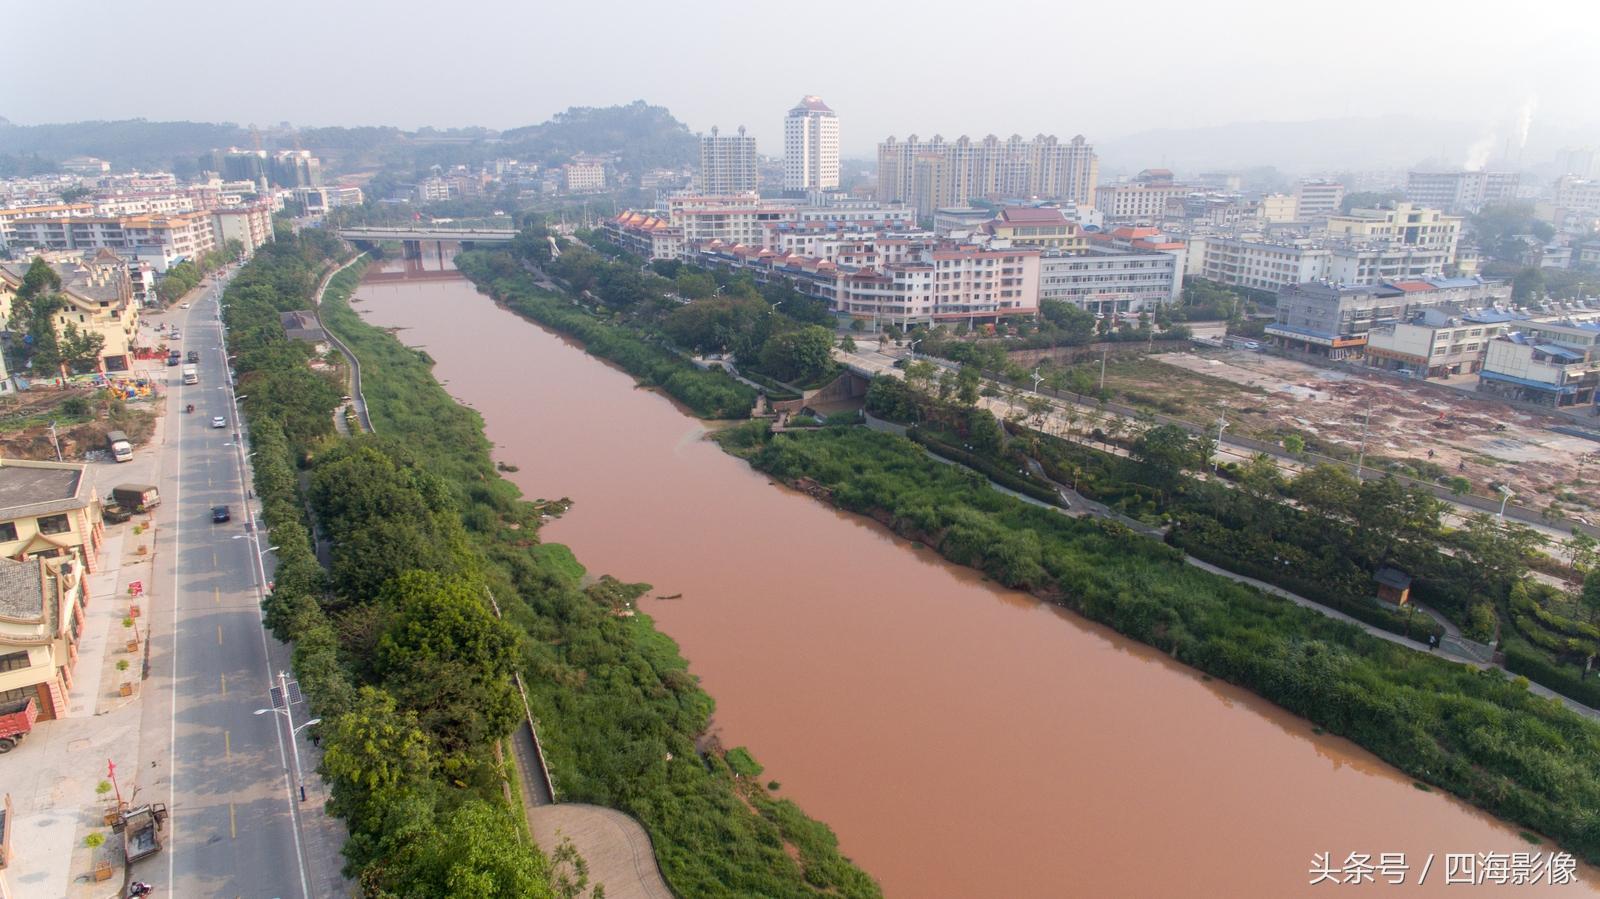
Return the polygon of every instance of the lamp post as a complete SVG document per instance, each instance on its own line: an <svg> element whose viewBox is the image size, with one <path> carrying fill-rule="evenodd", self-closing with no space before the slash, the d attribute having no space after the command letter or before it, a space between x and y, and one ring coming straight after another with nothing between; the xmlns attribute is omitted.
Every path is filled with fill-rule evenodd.
<svg viewBox="0 0 1600 899"><path fill-rule="evenodd" d="M1501 506L1498 515L1499 521L1503 524L1505 516L1505 511L1508 501L1514 494L1510 488L1503 484L1498 486L1498 491L1502 493L1503 497Z"/></svg>
<svg viewBox="0 0 1600 899"><path fill-rule="evenodd" d="M1228 423L1225 418L1220 417L1217 421L1218 429L1215 454L1213 460L1213 473L1217 473L1220 461L1222 434Z"/></svg>
<svg viewBox="0 0 1600 899"><path fill-rule="evenodd" d="M283 716L290 735L289 740L291 747L295 781L298 788L301 802L306 801L306 794L298 751L297 736L300 731L321 721L321 718L314 718L298 726L293 725L292 706L286 673L281 670L277 676L282 704L282 708L274 707L258 709L252 713L256 716L271 713L275 713Z"/></svg>
<svg viewBox="0 0 1600 899"><path fill-rule="evenodd" d="M1370 418L1371 408L1371 401L1369 400L1363 419L1363 427L1360 448L1358 452L1358 462L1355 475L1357 480L1360 481L1364 465L1364 459L1365 447L1368 435L1368 426Z"/></svg>
<svg viewBox="0 0 1600 899"><path fill-rule="evenodd" d="M1038 384L1044 379L1036 368L1032 373L1031 377L1033 382L1032 392L1037 396L1038 390Z"/></svg>

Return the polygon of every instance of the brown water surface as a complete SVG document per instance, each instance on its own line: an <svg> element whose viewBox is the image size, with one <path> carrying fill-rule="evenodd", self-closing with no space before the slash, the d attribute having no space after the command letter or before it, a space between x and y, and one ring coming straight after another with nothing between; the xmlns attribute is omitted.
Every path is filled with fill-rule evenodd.
<svg viewBox="0 0 1600 899"><path fill-rule="evenodd" d="M512 477L530 497L572 497L577 505L545 530L546 539L568 543L590 571L654 584L652 595L684 594L682 599L640 602L678 644L718 706L715 723L725 746L748 745L786 795L837 831L843 850L879 879L890 897L1219 896L1470 893L1496 889L1443 885L1444 852L1532 852L1517 830L1447 796L1427 791L1346 740L1314 735L1309 724L1239 689L1213 682L1153 650L956 567L868 522L781 487L701 438L706 429L675 406L562 339L495 306L466 282L438 279L368 282L359 290L357 310L374 325L403 328L401 340L427 350L451 393L483 414L499 460L521 467ZM1317 854L1405 852L1412 867L1404 886L1309 886L1308 867ZM1519 895L1595 895L1595 873L1585 867L1580 886L1500 888ZM1422 890L1413 884L1429 852L1439 854Z"/></svg>

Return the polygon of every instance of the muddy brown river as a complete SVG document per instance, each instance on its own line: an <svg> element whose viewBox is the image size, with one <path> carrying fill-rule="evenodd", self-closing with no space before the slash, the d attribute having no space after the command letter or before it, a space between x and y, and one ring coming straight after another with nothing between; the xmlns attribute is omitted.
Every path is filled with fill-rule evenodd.
<svg viewBox="0 0 1600 899"><path fill-rule="evenodd" d="M725 746L747 745L788 797L836 830L843 849L897 897L1410 895L1596 895L1596 872L1582 867L1578 886L1446 886L1446 853L1549 852L1550 844L1530 845L1515 828L1437 792L1425 792L1377 758L1239 689L1212 681L1144 646L943 561L875 525L778 486L702 438L707 429L676 406L561 338L496 306L464 280L399 278L401 263L384 263L388 277L363 284L355 307L371 324L396 328L405 343L427 349L450 393L483 414L497 459L521 468L512 477L530 497L572 497L575 507L545 529L545 539L567 543L590 571L655 585L642 607L676 641L718 706L714 726ZM1405 853L1404 885L1311 883L1314 855L1328 852L1341 870L1350 853ZM1431 852L1435 856L1423 887L1415 884Z"/></svg>

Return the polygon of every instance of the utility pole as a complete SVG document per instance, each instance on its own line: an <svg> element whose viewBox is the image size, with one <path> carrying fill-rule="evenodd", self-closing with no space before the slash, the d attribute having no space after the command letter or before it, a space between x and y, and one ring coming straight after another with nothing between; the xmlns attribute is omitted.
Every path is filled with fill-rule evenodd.
<svg viewBox="0 0 1600 899"><path fill-rule="evenodd" d="M62 462L63 458L57 433L57 425L55 420L51 420L49 427L58 463Z"/></svg>
<svg viewBox="0 0 1600 899"><path fill-rule="evenodd" d="M1363 427L1360 448L1358 454L1358 462L1355 475L1358 482L1361 480L1364 463L1364 455L1368 434L1368 426L1370 418L1371 408L1371 401L1369 400L1363 421Z"/></svg>
<svg viewBox="0 0 1600 899"><path fill-rule="evenodd" d="M306 795L292 715L292 701L285 672L281 671L277 674L283 707L289 733L289 741L291 746L295 780L299 790L300 799L303 803L306 799Z"/></svg>
<svg viewBox="0 0 1600 899"><path fill-rule="evenodd" d="M1102 357L1102 362L1099 383L1099 388L1100 392L1104 393L1104 386L1106 370L1106 365L1108 352L1108 348L1103 348Z"/></svg>

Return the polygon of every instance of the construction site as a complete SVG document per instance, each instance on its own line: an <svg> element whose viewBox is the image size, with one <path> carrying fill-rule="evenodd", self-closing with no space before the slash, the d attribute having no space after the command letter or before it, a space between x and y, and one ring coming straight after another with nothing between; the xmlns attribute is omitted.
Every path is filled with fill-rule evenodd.
<svg viewBox="0 0 1600 899"><path fill-rule="evenodd" d="M1151 355L1108 364L1104 384L1112 399L1208 425L1225 420L1227 433L1277 442L1297 436L1308 452L1352 460L1364 450L1366 464L1442 483L1464 477L1475 494L1496 495L1503 484L1518 504L1600 524L1600 441L1549 429L1560 426L1580 431L1572 417L1528 411L1463 389L1310 364L1264 353L1244 350L1201 350Z"/></svg>

